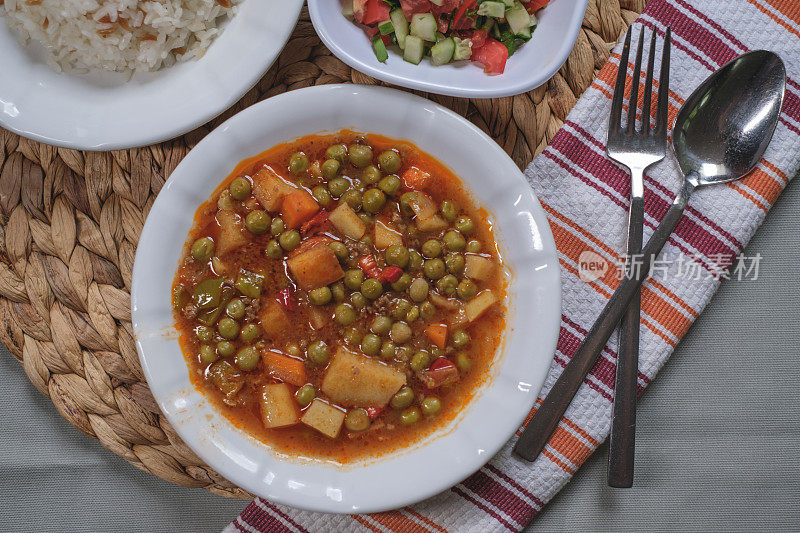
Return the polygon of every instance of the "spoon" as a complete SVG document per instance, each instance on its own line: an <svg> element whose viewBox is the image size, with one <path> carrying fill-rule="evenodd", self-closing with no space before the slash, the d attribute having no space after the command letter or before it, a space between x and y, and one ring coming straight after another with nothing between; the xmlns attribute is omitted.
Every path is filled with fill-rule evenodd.
<svg viewBox="0 0 800 533"><path fill-rule="evenodd" d="M735 181L753 170L769 144L777 124L784 97L786 73L782 60L774 53L767 51L753 51L738 57L721 68L701 84L686 101L678 114L673 131L672 145L685 179L671 206L641 253L641 268L631 269L607 303L601 314L520 437L513 450L519 456L529 461L534 461L545 446L567 408L624 314L629 302L648 274L652 263L668 240L687 205L690 196L697 187Z"/></svg>

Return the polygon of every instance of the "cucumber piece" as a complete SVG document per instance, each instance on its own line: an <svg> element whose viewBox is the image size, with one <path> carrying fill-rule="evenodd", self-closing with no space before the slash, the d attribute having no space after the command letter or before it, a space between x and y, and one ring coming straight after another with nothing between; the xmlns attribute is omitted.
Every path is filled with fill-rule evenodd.
<svg viewBox="0 0 800 533"><path fill-rule="evenodd" d="M429 42L435 42L437 26L434 16L430 13L419 13L413 15L410 25L410 34Z"/></svg>
<svg viewBox="0 0 800 533"><path fill-rule="evenodd" d="M513 7L514 3L515 0L503 0L504 5L508 8Z"/></svg>
<svg viewBox="0 0 800 533"><path fill-rule="evenodd" d="M391 33L395 30L393 24L391 20L386 20L379 23L378 26L379 33L382 35L386 35Z"/></svg>
<svg viewBox="0 0 800 533"><path fill-rule="evenodd" d="M341 9L343 16L351 20L354 18L353 0L343 0L341 4Z"/></svg>
<svg viewBox="0 0 800 533"><path fill-rule="evenodd" d="M444 0L428 0L433 4L434 4L438 6L442 6L444 2Z"/></svg>
<svg viewBox="0 0 800 533"><path fill-rule="evenodd" d="M434 65L443 65L452 61L454 56L455 46L454 38L445 38L440 41L431 47L431 63Z"/></svg>
<svg viewBox="0 0 800 533"><path fill-rule="evenodd" d="M529 31L531 24L531 18L524 6L520 2L516 1L513 7L508 10L505 15L506 20L512 32L516 34L521 34L525 31Z"/></svg>
<svg viewBox="0 0 800 533"><path fill-rule="evenodd" d="M501 1L486 1L479 4L477 14L480 16L486 16L496 18L501 18L505 15L506 8L505 4Z"/></svg>
<svg viewBox="0 0 800 533"><path fill-rule="evenodd" d="M471 39L467 38L463 39L457 38L459 37L454 37L455 51L454 49L453 61L464 60L471 58L472 44Z"/></svg>
<svg viewBox="0 0 800 533"><path fill-rule="evenodd" d="M377 58L379 62L385 62L388 58L388 53L384 43L380 36L377 35L373 37L372 45L373 43L373 49Z"/></svg>
<svg viewBox="0 0 800 533"><path fill-rule="evenodd" d="M398 45L402 50L405 46L405 40L409 33L409 27L408 22L400 8L396 8L390 12L390 19L393 25Z"/></svg>
<svg viewBox="0 0 800 533"><path fill-rule="evenodd" d="M403 57L404 60L413 64L419 64L424 54L425 49L423 40L419 37L412 35L408 35L405 40L405 45Z"/></svg>

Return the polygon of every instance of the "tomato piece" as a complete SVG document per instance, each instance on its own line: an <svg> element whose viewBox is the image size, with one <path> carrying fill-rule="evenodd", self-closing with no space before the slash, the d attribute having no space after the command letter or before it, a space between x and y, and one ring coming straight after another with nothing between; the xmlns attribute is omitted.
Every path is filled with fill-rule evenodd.
<svg viewBox="0 0 800 533"><path fill-rule="evenodd" d="M361 270L371 278L380 279L382 275L382 271L377 265L375 258L371 255L368 255L361 258L358 263Z"/></svg>
<svg viewBox="0 0 800 533"><path fill-rule="evenodd" d="M387 407L385 405L380 407L366 407L365 409L369 417L373 421L386 411Z"/></svg>
<svg viewBox="0 0 800 533"><path fill-rule="evenodd" d="M536 11L543 8L548 5L550 0L529 0L527 1L523 1L522 3L528 12L532 14Z"/></svg>
<svg viewBox="0 0 800 533"><path fill-rule="evenodd" d="M388 266L384 268L379 279L380 281L385 282L394 283L401 277L403 273L402 269L396 266Z"/></svg>
<svg viewBox="0 0 800 533"><path fill-rule="evenodd" d="M419 13L426 13L431 11L432 6L429 0L400 0L400 5L406 19L410 21L413 15Z"/></svg>
<svg viewBox="0 0 800 533"><path fill-rule="evenodd" d="M431 13L437 16L447 13L453 12L457 8L458 8L462 0L442 0L442 5L438 6L434 4L431 5Z"/></svg>
<svg viewBox="0 0 800 533"><path fill-rule="evenodd" d="M453 382L458 379L458 369L450 360L445 357L439 357L434 362L429 369L417 374L420 379L430 390Z"/></svg>
<svg viewBox="0 0 800 533"><path fill-rule="evenodd" d="M451 28L456 29L462 29L471 28L475 22L474 18L466 15L467 10L472 10L475 6L478 0L464 0L463 2L456 11L452 21Z"/></svg>
<svg viewBox="0 0 800 533"><path fill-rule="evenodd" d="M315 216L306 222L301 226L301 233L305 235L311 232L313 232L323 227L328 220L328 213L326 209L321 209Z"/></svg>
<svg viewBox="0 0 800 533"><path fill-rule="evenodd" d="M486 73L493 74L499 74L503 72L508 58L508 49L500 42L489 37L484 45L476 49L473 46L471 61L482 64Z"/></svg>
<svg viewBox="0 0 800 533"><path fill-rule="evenodd" d="M449 26L449 22L443 18L439 17L438 19L437 17L437 31L443 34L447 33Z"/></svg>
<svg viewBox="0 0 800 533"><path fill-rule="evenodd" d="M472 33L471 38L472 46L473 50L482 46L485 44L488 37L488 30L476 30Z"/></svg>
<svg viewBox="0 0 800 533"><path fill-rule="evenodd" d="M390 6L381 0L367 0L362 23L367 25L376 24L382 21L389 19Z"/></svg>
<svg viewBox="0 0 800 533"><path fill-rule="evenodd" d="M363 23L364 18L366 11L366 7L368 0L353 0L353 10L354 20L359 23Z"/></svg>

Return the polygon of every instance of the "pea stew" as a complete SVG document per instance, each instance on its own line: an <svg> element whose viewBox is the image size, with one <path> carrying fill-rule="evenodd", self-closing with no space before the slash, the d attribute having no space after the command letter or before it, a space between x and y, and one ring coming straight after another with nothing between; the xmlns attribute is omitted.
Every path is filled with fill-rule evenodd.
<svg viewBox="0 0 800 533"><path fill-rule="evenodd" d="M344 462L400 449L443 426L465 408L487 375L504 333L506 275L486 212L476 206L455 175L411 143L347 131L329 135L314 135L283 144L239 164L208 201L198 209L173 286L173 304L180 340L193 380L234 423L285 454Z"/></svg>

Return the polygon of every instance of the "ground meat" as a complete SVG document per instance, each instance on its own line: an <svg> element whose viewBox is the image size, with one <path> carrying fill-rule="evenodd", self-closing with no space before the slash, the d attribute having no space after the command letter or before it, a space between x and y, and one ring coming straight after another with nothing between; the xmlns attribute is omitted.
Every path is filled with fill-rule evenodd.
<svg viewBox="0 0 800 533"><path fill-rule="evenodd" d="M389 293L385 292L378 298L370 303L366 307L367 312L373 314L388 314L389 303L395 298Z"/></svg>
<svg viewBox="0 0 800 533"><path fill-rule="evenodd" d="M184 317L191 320L197 317L199 309L192 303L188 303L190 304L185 305L181 311Z"/></svg>
<svg viewBox="0 0 800 533"><path fill-rule="evenodd" d="M260 299L251 299L245 308L244 318L246 322L254 322L258 320L259 312L261 304Z"/></svg>

